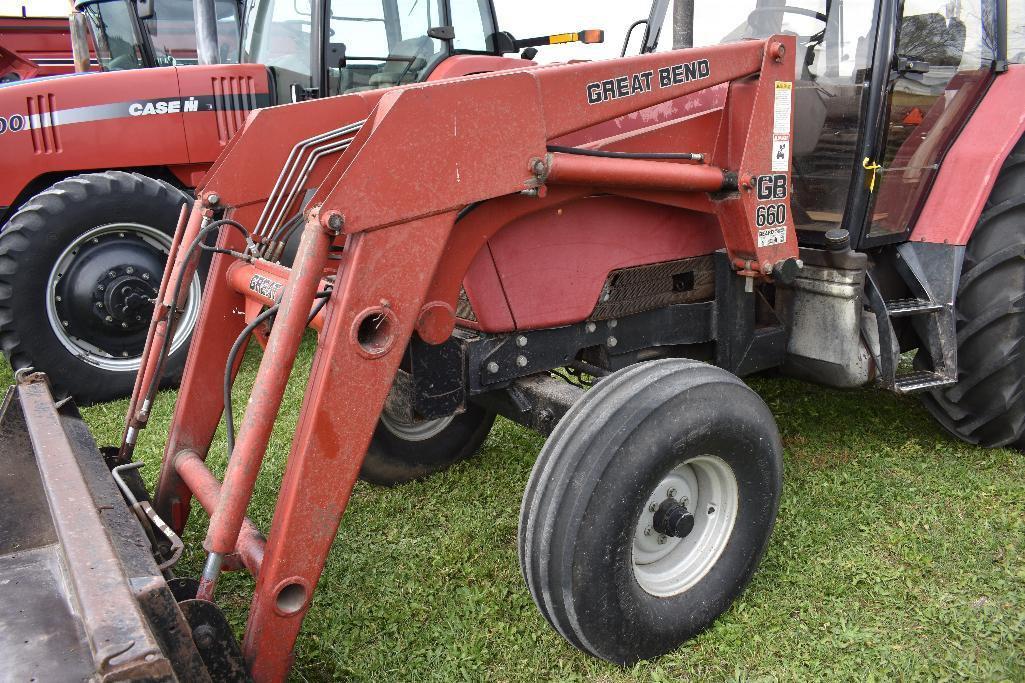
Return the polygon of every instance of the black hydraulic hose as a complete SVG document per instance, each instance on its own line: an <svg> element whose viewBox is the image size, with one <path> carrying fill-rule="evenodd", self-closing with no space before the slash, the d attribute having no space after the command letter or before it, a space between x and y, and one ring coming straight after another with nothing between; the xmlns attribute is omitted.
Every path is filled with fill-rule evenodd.
<svg viewBox="0 0 1025 683"><path fill-rule="evenodd" d="M687 160L704 162L704 155L699 153L636 153L589 149L552 145L547 145L548 152L580 155L585 156L628 159L667 160Z"/></svg>
<svg viewBox="0 0 1025 683"><path fill-rule="evenodd" d="M237 357L249 337L258 326L275 315L280 307L280 302L259 314L240 333L229 352L224 373L223 386L224 417L227 451L229 460L233 452L235 441L232 400L231 394L233 382L232 369L235 365ZM312 311L307 321L307 326L327 304L331 293L330 289L316 293L315 298L320 299Z"/></svg>
<svg viewBox="0 0 1025 683"><path fill-rule="evenodd" d="M224 373L223 388L224 410L224 419L227 448L227 455L230 460L233 451L235 439L231 393L233 381L232 370L239 352L257 326L272 317L278 312L280 304L276 304L258 315L244 328L232 346L228 356Z"/></svg>
<svg viewBox="0 0 1025 683"><path fill-rule="evenodd" d="M187 271L187 264L189 259L193 258L206 235L211 231L224 225L232 226L242 233L248 244L253 244L247 230L238 222L228 219L221 219L210 223L202 228L187 249L183 265L174 284L172 303L172 307L167 320L167 333L164 338L157 367L162 370L162 366L169 354L173 338L173 319L184 280L184 276ZM160 372L152 378L151 383L144 395L148 401L152 402L160 385ZM158 301L156 305L162 305ZM140 373L144 369L140 367Z"/></svg>

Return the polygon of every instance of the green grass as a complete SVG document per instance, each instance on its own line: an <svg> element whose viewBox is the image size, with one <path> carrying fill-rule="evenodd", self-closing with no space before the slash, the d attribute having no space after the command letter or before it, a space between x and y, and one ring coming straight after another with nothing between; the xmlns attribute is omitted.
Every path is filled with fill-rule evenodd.
<svg viewBox="0 0 1025 683"><path fill-rule="evenodd" d="M516 556L516 526L521 493L543 439L511 423L499 420L481 455L425 481L387 490L358 484L299 639L294 680L643 681L698 680L1025 680L1025 455L1009 450L986 450L959 443L941 431L915 400L873 390L835 391L785 379L758 379L750 382L775 413L785 445L785 487L776 529L761 567L747 592L709 631L661 659L624 669L591 659L570 647L549 627L534 606L520 576ZM314 345L305 343L249 514L267 530L304 386ZM175 394L163 393L140 448L149 482L154 478ZM241 633L253 584L247 577L233 573L221 582L218 600ZM125 401L83 410L100 444L119 439ZM205 516L198 508L185 540L190 549L178 569L184 573L198 574ZM251 352L236 388L236 405L241 411L259 356ZM223 443L218 436L210 462L216 473L224 471Z"/></svg>

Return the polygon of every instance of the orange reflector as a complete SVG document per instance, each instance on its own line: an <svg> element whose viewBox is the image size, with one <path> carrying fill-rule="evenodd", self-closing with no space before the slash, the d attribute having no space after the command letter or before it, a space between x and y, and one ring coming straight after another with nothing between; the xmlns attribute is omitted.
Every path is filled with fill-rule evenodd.
<svg viewBox="0 0 1025 683"><path fill-rule="evenodd" d="M595 44L604 42L604 30L592 29L590 30L585 30L578 33L578 38L579 42L587 44Z"/></svg>
<svg viewBox="0 0 1025 683"><path fill-rule="evenodd" d="M576 42L577 38L577 34L571 33L565 33L561 34L556 34L548 36L549 44L561 44L565 43Z"/></svg>

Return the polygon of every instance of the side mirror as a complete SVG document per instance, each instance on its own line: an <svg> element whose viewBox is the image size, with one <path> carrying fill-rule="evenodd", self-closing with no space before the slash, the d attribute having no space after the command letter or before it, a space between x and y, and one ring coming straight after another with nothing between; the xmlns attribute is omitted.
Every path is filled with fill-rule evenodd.
<svg viewBox="0 0 1025 683"><path fill-rule="evenodd" d="M454 26L436 26L428 29L427 33L428 37L439 40L446 41L454 40L455 36Z"/></svg>
<svg viewBox="0 0 1025 683"><path fill-rule="evenodd" d="M325 64L329 67L337 66L337 68L341 69L346 67L346 45L343 43L333 43L328 43L325 53Z"/></svg>

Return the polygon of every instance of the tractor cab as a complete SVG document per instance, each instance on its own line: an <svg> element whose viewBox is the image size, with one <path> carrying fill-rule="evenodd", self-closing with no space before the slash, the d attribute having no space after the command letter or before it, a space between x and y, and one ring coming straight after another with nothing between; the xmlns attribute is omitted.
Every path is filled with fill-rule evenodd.
<svg viewBox="0 0 1025 683"><path fill-rule="evenodd" d="M492 3L479 0L249 0L244 9L241 62L266 64L273 73L279 103L349 93L423 81L445 60L456 55L501 56L537 45L564 42L603 42L602 31L585 31L520 40L499 32Z"/></svg>
<svg viewBox="0 0 1025 683"><path fill-rule="evenodd" d="M152 67L198 64L197 33L193 2L189 0L77 0L74 8L86 18L86 24L101 70L114 71ZM239 30L239 14L237 0L213 0L218 62L223 63L234 63L238 61Z"/></svg>
<svg viewBox="0 0 1025 683"><path fill-rule="evenodd" d="M792 158L793 216L802 244L823 245L827 231L846 228L855 247L864 248L906 240L946 152L1001 67L1000 22L1003 15L989 0L950 3L945 0L919 0L900 3L893 0L748 0L730 3L694 2L689 29L695 45L711 45L783 34L796 35L797 50L792 99L794 119L793 140L780 138L781 154Z"/></svg>

